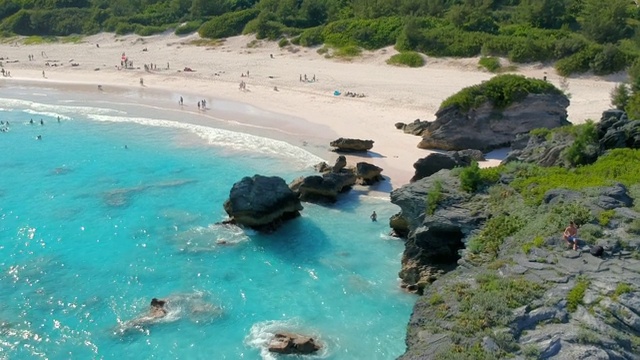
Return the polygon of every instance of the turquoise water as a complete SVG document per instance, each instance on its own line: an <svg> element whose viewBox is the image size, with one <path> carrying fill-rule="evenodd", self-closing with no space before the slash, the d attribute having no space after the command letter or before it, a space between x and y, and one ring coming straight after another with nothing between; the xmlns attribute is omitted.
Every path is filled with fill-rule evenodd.
<svg viewBox="0 0 640 360"><path fill-rule="evenodd" d="M230 132L140 118L132 119L124 112L101 108L79 107L0 99L0 120L10 121L9 132L0 133L0 359L117 359L256 359L273 358L264 348L273 331L292 330L315 336L326 347L312 358L339 359L392 359L403 353L406 326L415 298L398 289L397 275L403 243L388 237L387 218L399 209L383 199L359 196L357 188L331 208L304 203L303 216L285 224L278 232L268 235L215 224L226 218L222 206L234 182L252 174L277 175L288 181L313 170L308 166L319 160L312 155L283 143ZM151 298L168 298L167 317L152 322L144 318ZM375 209L382 221L371 224L367 216Z"/></svg>

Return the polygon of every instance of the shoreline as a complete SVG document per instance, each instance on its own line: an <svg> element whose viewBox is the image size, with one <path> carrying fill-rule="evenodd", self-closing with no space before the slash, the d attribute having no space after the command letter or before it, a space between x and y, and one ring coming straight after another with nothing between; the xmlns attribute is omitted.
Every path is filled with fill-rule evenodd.
<svg viewBox="0 0 640 360"><path fill-rule="evenodd" d="M441 101L464 87L489 79L494 75L477 69L477 59L428 59L424 68L402 68L386 65L385 60L396 52L391 47L368 53L351 61L326 59L311 49L295 47L281 50L275 43L259 41L255 48L246 45L256 38L252 36L239 36L227 39L217 46L201 47L190 45L190 41L199 38L197 34L180 37L173 35L157 35L143 38L135 35L119 36L103 33L88 37L78 44L0 45L0 56L16 59L18 63L6 63L4 69L13 72L2 84L3 89L15 84L78 90L87 98L99 101L100 96L123 96L124 100L172 113L180 121L198 125L211 126L279 140L304 149L332 164L339 154L329 151L329 142L340 137L374 140L374 147L367 155L345 154L349 167L361 160L380 166L390 186L384 186L386 192L406 184L413 175L413 163L433 152L417 148L419 137L404 133L393 126L397 122L409 123L416 119L431 120ZM602 111L609 107L609 93L620 78L581 77L569 79L567 91L573 95L569 114L571 122L580 123L589 118L598 119ZM562 80L547 67L531 65L523 67L516 73L541 78L544 74L558 87ZM131 58L136 69L117 70L122 52ZM333 95L334 90L364 93L364 99ZM158 61L162 70L145 71L142 65ZM201 99L207 99L209 111L198 111L195 105ZM298 81L303 74L318 79L314 82ZM482 166L498 164L500 156L496 156ZM238 90L240 80L247 83L247 91ZM38 54L35 61L26 61L29 54ZM180 96L184 97L184 107L177 106ZM177 71L187 67L193 68L193 72ZM140 78L144 78L144 87L139 84Z"/></svg>

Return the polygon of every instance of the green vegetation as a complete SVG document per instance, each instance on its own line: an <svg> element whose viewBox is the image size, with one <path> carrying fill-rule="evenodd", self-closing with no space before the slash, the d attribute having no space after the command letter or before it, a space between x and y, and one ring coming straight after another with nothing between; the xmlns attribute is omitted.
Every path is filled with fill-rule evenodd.
<svg viewBox="0 0 640 360"><path fill-rule="evenodd" d="M614 292L614 296L617 297L621 295L626 293L630 293L634 291L633 287L630 285L626 283L619 283L616 288Z"/></svg>
<svg viewBox="0 0 640 360"><path fill-rule="evenodd" d="M608 226L610 222L615 216L615 210L611 209L613 210L608 210L602 211L599 215L598 219L599 225L604 227Z"/></svg>
<svg viewBox="0 0 640 360"><path fill-rule="evenodd" d="M496 258L505 239L520 230L524 225L524 220L516 216L503 215L499 215L489 219L479 234L473 237L469 241L468 248L472 253L477 254L483 253L488 254L492 258Z"/></svg>
<svg viewBox="0 0 640 360"><path fill-rule="evenodd" d="M442 102L440 108L444 108L450 106L457 106L465 111L478 106L487 101L492 102L497 108L505 108L515 101L517 101L525 97L529 94L561 94L561 91L551 84L543 80L528 78L519 75L506 74L496 76L489 80L480 84L468 87L449 97Z"/></svg>
<svg viewBox="0 0 640 360"><path fill-rule="evenodd" d="M594 187L610 185L616 181L628 186L636 183L640 175L640 150L624 148L611 150L592 164L575 168L522 166L517 171L517 177L511 184L528 202L540 204L545 193L550 190L558 188L562 189L579 190Z"/></svg>
<svg viewBox="0 0 640 360"><path fill-rule="evenodd" d="M474 192L488 184L494 184L500 177L499 168L494 168L480 169L477 162L473 161L471 165L462 169L459 174L462 190L469 192Z"/></svg>
<svg viewBox="0 0 640 360"><path fill-rule="evenodd" d="M217 1L197 0L2 0L0 8L0 32L6 36L16 35L63 36L74 34L92 34L102 31L147 35L173 29L179 35L198 31L203 37L221 38L244 33L254 33L261 39L277 40L285 36L295 38L294 43L304 46L329 45L336 48L351 46L370 50L392 45L401 51L414 51L433 56L447 56L466 57L482 55L489 59L506 56L511 62L556 61L557 70L563 75L588 71L598 74L613 73L633 64L640 54L637 31L640 14L633 2L626 0L455 0L385 0L221 0ZM496 61L483 59L481 65L495 70Z"/></svg>
<svg viewBox="0 0 640 360"><path fill-rule="evenodd" d="M522 306L541 296L544 290L543 286L520 277L508 278L502 277L492 274L481 274L476 277L476 287L465 283L460 283L451 289L452 295L459 303L460 307L456 313L451 314L454 318L454 330L458 333L464 335L476 335L489 327L506 326L514 317L512 309Z"/></svg>
<svg viewBox="0 0 640 360"><path fill-rule="evenodd" d="M489 71L494 73L499 71L502 67L499 59L495 57L481 57L479 61L479 65Z"/></svg>
<svg viewBox="0 0 640 360"><path fill-rule="evenodd" d="M390 59L387 60L387 63L393 65L413 67L422 67L425 63L424 58L419 53L411 51L407 51L397 54L393 55Z"/></svg>
<svg viewBox="0 0 640 360"><path fill-rule="evenodd" d="M442 182L438 180L439 181L435 181L433 187L429 191L427 195L426 204L426 211L427 215L433 215L439 203L443 197L442 190Z"/></svg>
<svg viewBox="0 0 640 360"><path fill-rule="evenodd" d="M522 249L525 254L527 254L534 248L542 248L544 245L545 241L543 237L541 236L537 236L532 240L528 242L527 242L522 245Z"/></svg>
<svg viewBox="0 0 640 360"><path fill-rule="evenodd" d="M570 313L576 311L578 306L582 304L583 302L584 295L589 285L589 281L584 278L578 278L574 287L571 289L567 295L567 309Z"/></svg>
<svg viewBox="0 0 640 360"><path fill-rule="evenodd" d="M333 57L334 56L347 59L359 56L362 52L362 49L354 45L348 45L336 49L333 53Z"/></svg>

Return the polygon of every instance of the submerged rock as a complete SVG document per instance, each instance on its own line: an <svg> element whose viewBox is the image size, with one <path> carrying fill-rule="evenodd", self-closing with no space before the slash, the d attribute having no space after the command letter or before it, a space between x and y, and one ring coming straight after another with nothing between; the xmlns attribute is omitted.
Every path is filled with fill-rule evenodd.
<svg viewBox="0 0 640 360"><path fill-rule="evenodd" d="M297 334L289 333L276 333L274 337L269 344L268 349L271 352L282 354L290 354L305 355L314 353L321 349L321 345L317 344L313 338Z"/></svg>
<svg viewBox="0 0 640 360"><path fill-rule="evenodd" d="M283 178L277 177L267 177L259 175L251 177L246 177L233 185L229 197L224 204L224 208L232 221L238 224L261 230L274 230L282 221L297 217L303 208L297 196L287 185Z"/></svg>

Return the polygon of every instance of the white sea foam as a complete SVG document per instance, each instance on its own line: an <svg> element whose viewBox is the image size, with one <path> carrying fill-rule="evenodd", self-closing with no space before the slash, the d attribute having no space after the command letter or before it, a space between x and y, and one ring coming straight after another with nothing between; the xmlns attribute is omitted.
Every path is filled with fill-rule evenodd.
<svg viewBox="0 0 640 360"><path fill-rule="evenodd" d="M60 116L61 118L70 119L76 116L87 116L90 114L96 114L125 115L125 112L113 109L96 107L82 106L55 105L36 102L28 100L5 98L0 98L0 106L4 109L23 109L23 111L34 114L46 115L55 117Z"/></svg>
<svg viewBox="0 0 640 360"><path fill-rule="evenodd" d="M312 355L300 356L300 358L315 359L319 359L326 358L329 354L329 346L326 341L323 341L318 334L310 333L306 330L302 329L298 319L292 319L290 320L274 320L255 323L251 328L249 334L245 339L245 343L249 346L260 349L260 355L263 360L276 360L278 357L273 353L269 352L268 347L270 342L274 337L277 332L296 332L300 331L300 333L308 336L312 336L315 340L322 344L322 348L317 353Z"/></svg>
<svg viewBox="0 0 640 360"><path fill-rule="evenodd" d="M186 123L174 121L147 118L118 116L95 114L88 114L88 118L96 121L111 122L134 122L142 125L181 129L189 131L197 135L207 141L211 145L218 146L238 151L249 151L269 156L293 159L300 165L306 167L311 166L323 160L305 150L282 141L252 135L244 133L231 131Z"/></svg>

